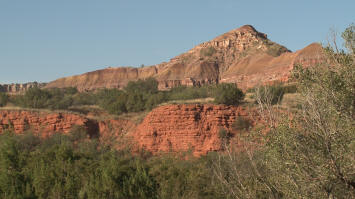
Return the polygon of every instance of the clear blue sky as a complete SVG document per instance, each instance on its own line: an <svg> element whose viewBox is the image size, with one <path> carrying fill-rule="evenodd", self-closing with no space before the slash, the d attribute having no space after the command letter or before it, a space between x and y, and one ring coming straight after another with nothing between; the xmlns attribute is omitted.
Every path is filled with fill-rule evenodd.
<svg viewBox="0 0 355 199"><path fill-rule="evenodd" d="M46 82L62 77L73 75L104 68L110 66L133 66L158 64L186 51L200 43L211 39L230 30L246 24L251 24L258 30L267 34L270 39L283 45L294 51L300 49L313 42L325 42L331 28L341 32L351 23L355 21L355 0L349 0L277 0L256 0L252 1L238 0L96 0L0 0L0 83L23 82L33 81Z"/></svg>

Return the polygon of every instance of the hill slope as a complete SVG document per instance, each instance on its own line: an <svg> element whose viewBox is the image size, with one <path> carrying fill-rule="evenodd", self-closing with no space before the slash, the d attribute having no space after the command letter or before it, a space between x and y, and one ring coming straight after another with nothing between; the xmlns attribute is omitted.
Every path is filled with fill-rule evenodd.
<svg viewBox="0 0 355 199"><path fill-rule="evenodd" d="M301 63L307 66L320 62L322 55L322 47L318 44L312 44L303 49L293 53L285 47L273 42L268 39L266 34L258 32L255 28L249 25L245 25L217 37L210 41L201 44L193 48L187 52L173 58L168 62L142 68L122 67L108 68L70 77L61 78L51 82L45 87L49 88L58 87L77 87L79 91L91 90L101 88L122 88L130 81L152 77L156 78L159 82L159 89L166 89L180 85L199 85L223 82L230 82L237 83L240 87L245 88L272 81L282 80L283 81L287 80L291 69L293 68L294 64Z"/></svg>

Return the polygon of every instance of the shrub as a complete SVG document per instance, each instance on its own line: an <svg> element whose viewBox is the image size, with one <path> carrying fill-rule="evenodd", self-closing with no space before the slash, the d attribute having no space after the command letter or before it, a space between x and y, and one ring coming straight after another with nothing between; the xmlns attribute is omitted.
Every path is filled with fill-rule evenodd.
<svg viewBox="0 0 355 199"><path fill-rule="evenodd" d="M34 108L47 108L49 99L51 98L51 95L49 91L40 89L40 88L35 87L28 90L26 92L23 96L18 96L16 100L15 99L15 104L16 104L23 107Z"/></svg>
<svg viewBox="0 0 355 199"><path fill-rule="evenodd" d="M137 93L132 93L128 95L126 105L128 111L131 112L136 112L143 111L145 108L145 102L144 95L140 93L136 92Z"/></svg>
<svg viewBox="0 0 355 199"><path fill-rule="evenodd" d="M127 98L128 100L128 95L123 91L122 91L115 89L103 89L97 93L98 105L110 113L115 114L119 114L123 113L127 111L126 104Z"/></svg>
<svg viewBox="0 0 355 199"><path fill-rule="evenodd" d="M167 100L166 99L165 93L161 92L159 93L158 93L154 95L149 96L149 97L146 102L145 105L145 109L150 110L159 104Z"/></svg>
<svg viewBox="0 0 355 199"><path fill-rule="evenodd" d="M265 103L273 105L281 102L284 94L285 94L284 88L279 84L274 84L276 85L266 86L262 86L256 89L256 94L255 92L256 98L256 103L261 103L265 104Z"/></svg>
<svg viewBox="0 0 355 199"><path fill-rule="evenodd" d="M243 99L244 97L244 93L238 88L236 84L231 84L224 83L217 85L217 87L215 93L215 102L219 104L234 105L239 105Z"/></svg>
<svg viewBox="0 0 355 199"><path fill-rule="evenodd" d="M297 85L293 84L291 85L284 85L283 88L285 94L288 93L296 93L297 91Z"/></svg>
<svg viewBox="0 0 355 199"><path fill-rule="evenodd" d="M158 82L153 78L149 78L144 80L139 79L138 81L130 81L125 88L125 91L128 93L138 93L153 94L158 92Z"/></svg>
<svg viewBox="0 0 355 199"><path fill-rule="evenodd" d="M9 99L8 95L5 93L0 92L0 107L5 106L7 103Z"/></svg>
<svg viewBox="0 0 355 199"><path fill-rule="evenodd" d="M98 103L98 99L97 95L92 92L86 92L88 93L82 92L84 93L78 93L73 96L73 105L93 105Z"/></svg>
<svg viewBox="0 0 355 199"><path fill-rule="evenodd" d="M169 100L182 100L195 99L202 98L211 97L214 89L214 88L215 87L211 86L193 87L179 86L181 87L177 87L173 88L168 92Z"/></svg>
<svg viewBox="0 0 355 199"><path fill-rule="evenodd" d="M245 130L249 130L252 125L251 121L241 116L239 116L239 118L238 116L236 120L232 125L232 129L235 130L239 130L243 131Z"/></svg>

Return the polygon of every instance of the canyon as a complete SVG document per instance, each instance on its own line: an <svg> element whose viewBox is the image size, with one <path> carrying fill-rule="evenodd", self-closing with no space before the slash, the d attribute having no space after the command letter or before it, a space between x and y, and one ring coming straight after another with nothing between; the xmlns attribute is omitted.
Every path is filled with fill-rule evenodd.
<svg viewBox="0 0 355 199"><path fill-rule="evenodd" d="M244 89L271 82L280 81L284 82L289 80L290 74L295 65L301 65L306 67L318 64L324 59L323 51L320 44L314 43L296 52L292 52L285 47L269 40L266 34L259 32L251 25L246 25L230 31L215 38L210 41L205 42L180 55L173 58L168 62L164 62L156 65L138 68L130 67L111 67L74 76L61 78L48 83L44 88L54 88L75 87L80 91L88 91L103 88L117 88L121 89L126 86L129 81L134 81L151 77L155 78L159 83L159 89L163 90L178 86L198 86L208 84L215 84L223 82L228 83L236 83L239 87Z"/></svg>
<svg viewBox="0 0 355 199"><path fill-rule="evenodd" d="M33 83L0 85L0 92L6 92L12 94L22 93L33 87L46 88L57 88L74 87L81 91L90 91L103 88L115 88L122 89L131 81L135 81L139 79L156 78L159 90L166 90L178 86L200 86L208 84L229 83L235 83L244 90L258 85L281 81L285 82L289 81L292 69L297 65L305 67L315 66L325 60L321 44L314 43L296 52L292 52L285 47L269 40L266 34L259 32L253 27L249 25L245 25L201 44L184 53L173 58L168 62L164 62L156 65L138 68L130 67L111 67L74 76L57 79L47 84L34 82ZM109 142L118 139L126 138L131 141L135 149L144 149L154 154L176 152L191 151L193 155L200 156L212 151L222 151L221 140L219 134L223 129L233 136L242 132L233 128L233 124L239 119L247 120L253 126L262 123L256 111L246 107L205 104L173 104L156 107L138 124L128 119L119 118L99 119L94 115L86 115L64 112L0 109L0 133L7 129L13 130L16 134L30 131L44 138L51 136L56 133L70 133L72 129L77 127L84 128L90 138L98 138L103 141Z"/></svg>
<svg viewBox="0 0 355 199"><path fill-rule="evenodd" d="M98 138L105 142L115 140L119 142L121 138L127 138L136 150L143 149L154 154L162 153L191 151L193 155L198 156L206 154L212 151L221 151L221 141L219 133L223 129L234 135L241 132L237 130L233 130L233 123L240 117L251 122L252 126L260 122L260 119L255 111L249 110L245 108L233 106L205 104L177 104L175 105L166 105L155 108L147 115L141 123L137 124L127 119L112 119L100 120L91 118L88 116L71 113L21 110L0 110L0 133L3 133L6 129L12 130L17 134L21 134L30 131L44 139L56 133L68 134L73 129L80 127L86 130L88 137L93 138Z"/></svg>

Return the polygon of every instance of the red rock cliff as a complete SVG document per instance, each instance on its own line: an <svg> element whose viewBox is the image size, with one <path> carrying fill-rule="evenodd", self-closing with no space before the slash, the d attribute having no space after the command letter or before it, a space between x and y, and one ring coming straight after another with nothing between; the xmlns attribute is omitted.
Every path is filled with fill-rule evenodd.
<svg viewBox="0 0 355 199"><path fill-rule="evenodd" d="M191 149L194 155L200 155L205 154L211 151L217 151L221 150L221 141L219 138L219 133L222 128L232 132L232 125L238 117L242 117L252 122L253 126L259 119L258 115L254 112L241 107L206 104L201 105L197 104L191 104L187 105L166 105L153 109L137 127L135 123L123 119L99 121L93 120L81 115L65 113L55 113L28 111L0 110L0 133L7 129L12 129L17 133L22 133L27 130L30 130L44 138L50 136L56 132L67 133L75 126L80 126L85 128L91 137L99 137L101 141L113 143L121 135L127 135L140 148L151 152L154 154L161 152L183 152Z"/></svg>
<svg viewBox="0 0 355 199"><path fill-rule="evenodd" d="M175 152L192 150L194 155L198 155L205 154L210 151L217 151L221 150L221 141L219 138L219 133L221 129L232 130L232 125L239 116L255 122L258 118L255 112L250 112L241 107L205 104L201 105L194 105L170 105L158 107L148 114L141 124L137 128L134 137L139 146L144 149L153 153L164 152Z"/></svg>
<svg viewBox="0 0 355 199"><path fill-rule="evenodd" d="M129 131L135 128L135 124L127 120L119 119L115 120L97 121L86 117L81 115L66 113L50 113L44 112L26 111L0 110L0 133L6 129L13 129L17 133L22 133L27 130L29 130L37 134L42 137L47 137L57 132L67 133L75 126L80 126L85 128L91 137L99 137L105 139L109 139L113 137L116 137L122 134L125 134Z"/></svg>

